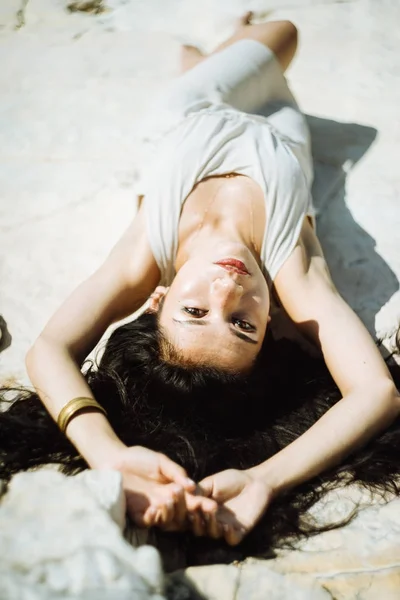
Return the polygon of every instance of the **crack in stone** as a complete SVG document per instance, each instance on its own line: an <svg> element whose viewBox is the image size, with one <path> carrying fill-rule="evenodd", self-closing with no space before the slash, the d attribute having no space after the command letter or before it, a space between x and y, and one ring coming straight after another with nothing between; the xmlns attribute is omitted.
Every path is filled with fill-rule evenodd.
<svg viewBox="0 0 400 600"><path fill-rule="evenodd" d="M238 570L238 576L236 580L236 584L232 600L237 600L238 595L241 582L241 577L243 564L242 562L236 563L238 564L233 563L236 567Z"/></svg>
<svg viewBox="0 0 400 600"><path fill-rule="evenodd" d="M16 24L15 29L18 30L25 26L26 22L25 21L25 13L29 0L22 0L22 2L19 10L17 11L16 16Z"/></svg>
<svg viewBox="0 0 400 600"><path fill-rule="evenodd" d="M107 9L104 4L102 0L76 0L71 2L67 5L67 9L71 12L75 12L79 11L93 14L97 15L107 11Z"/></svg>
<svg viewBox="0 0 400 600"><path fill-rule="evenodd" d="M77 200L71 202L63 206L54 209L45 214L38 215L30 217L27 219L10 225L2 226L0 224L0 232L6 233L20 227L22 228L31 223L35 223L47 220L56 217L70 209L73 209L84 204L94 201L96 199L96 195L100 188L98 188L91 193Z"/></svg>
<svg viewBox="0 0 400 600"><path fill-rule="evenodd" d="M317 579L330 579L339 576L353 575L371 573L381 573L381 572L400 568L400 563L394 563L392 564L378 567L352 569L344 570L340 570L329 573L315 573L313 576Z"/></svg>
<svg viewBox="0 0 400 600"><path fill-rule="evenodd" d="M269 11L262 11L262 14L266 16L267 15L277 11L277 10L288 9L292 8L301 10L306 9L313 8L317 6L329 6L335 4L345 4L356 3L361 0L332 0L328 1L324 0L320 0L319 2L315 2L311 5L307 4L303 5L294 4L289 1L281 6L274 7Z"/></svg>
<svg viewBox="0 0 400 600"><path fill-rule="evenodd" d="M333 596L332 591L324 585L319 586L330 595L331 599L332 600L340 600L335 596Z"/></svg>

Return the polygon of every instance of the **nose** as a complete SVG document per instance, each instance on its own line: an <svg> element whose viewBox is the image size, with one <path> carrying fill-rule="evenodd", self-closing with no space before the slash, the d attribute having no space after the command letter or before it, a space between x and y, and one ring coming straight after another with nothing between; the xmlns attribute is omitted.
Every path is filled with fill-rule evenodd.
<svg viewBox="0 0 400 600"><path fill-rule="evenodd" d="M239 300L243 293L243 286L237 283L233 277L228 276L215 279L211 286L212 295L219 305L225 307L229 307L233 303Z"/></svg>

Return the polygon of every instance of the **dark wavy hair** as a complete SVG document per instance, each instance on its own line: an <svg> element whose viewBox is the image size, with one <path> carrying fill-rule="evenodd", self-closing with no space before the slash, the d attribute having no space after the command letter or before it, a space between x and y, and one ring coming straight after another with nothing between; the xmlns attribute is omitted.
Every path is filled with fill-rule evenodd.
<svg viewBox="0 0 400 600"><path fill-rule="evenodd" d="M167 342L158 325L156 314L146 313L135 320L116 329L109 338L100 361L84 364L83 372L96 398L106 409L110 423L122 441L128 445L141 445L164 453L187 469L189 476L198 481L206 476L228 468L245 469L264 461L292 442L314 424L341 396L322 359L313 358L295 343L284 339L276 341L269 331L251 373L237 375L206 366L172 364L162 358L162 348ZM399 418L391 427L337 466L277 498L256 527L238 547L230 548L222 541L199 539L189 534L158 533L159 539L179 544L185 549L186 564L227 561L251 555L269 555L273 549L303 535L307 536L345 524L344 522L319 525L304 517L307 510L329 490L356 482L377 493L399 494L400 450L400 422ZM58 428L36 394L24 389L14 390L2 389L2 399L10 404L8 409L0 414L0 478L8 481L13 474L48 463L58 463L62 472L71 475L87 468L85 461ZM396 384L400 388L399 369L393 359L390 368Z"/></svg>

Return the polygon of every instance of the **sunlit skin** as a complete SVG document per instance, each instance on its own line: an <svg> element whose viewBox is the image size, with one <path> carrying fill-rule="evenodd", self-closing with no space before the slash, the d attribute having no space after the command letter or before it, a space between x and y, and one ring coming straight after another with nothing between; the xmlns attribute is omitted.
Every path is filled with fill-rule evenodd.
<svg viewBox="0 0 400 600"><path fill-rule="evenodd" d="M160 323L169 340L191 360L200 363L209 363L231 371L245 371L252 365L261 347L265 334L269 317L269 293L267 283L254 255L243 242L219 241L208 238L207 248L201 241L180 268L170 287L166 289L160 317ZM242 260L250 274L241 274L229 268L214 264L218 261L227 257Z"/></svg>
<svg viewBox="0 0 400 600"><path fill-rule="evenodd" d="M236 161L230 172L202 179L202 170L197 171L196 184L186 198L179 216L177 245L167 251L177 251L174 267L176 275L169 289L157 287L161 273L152 251L143 204L132 223L99 268L73 292L48 323L27 356L28 373L42 401L56 422L65 405L75 398L95 398L80 366L111 325L137 311L150 295L149 310L158 311L161 326L173 345L196 364L209 364L236 372L249 370L261 347L269 319L270 298L267 283L260 266L260 254L269 225L268 200L257 183L244 175L235 173ZM243 470L229 468L195 483L189 480L186 470L163 454L140 446L126 447L102 412L78 412L71 420L65 433L90 468L120 471L129 515L137 525L183 531L189 528L196 536L205 535L236 545L256 525L275 497L335 466L392 423L400 415L400 395L373 340L360 320L340 296L333 283L320 245L309 219L305 218L296 245L273 279L274 290L285 312L302 334L320 348L327 367L343 397L295 441L251 469ZM217 48L216 52L240 40L251 39L263 44L274 53L283 71L290 63L297 46L297 27L287 21L252 24L250 12L242 18L234 35ZM182 48L182 70L186 71L209 58L195 47ZM233 258L244 262L250 275L244 276L214 264L223 258ZM196 147L191 147L189 160L196 160Z"/></svg>

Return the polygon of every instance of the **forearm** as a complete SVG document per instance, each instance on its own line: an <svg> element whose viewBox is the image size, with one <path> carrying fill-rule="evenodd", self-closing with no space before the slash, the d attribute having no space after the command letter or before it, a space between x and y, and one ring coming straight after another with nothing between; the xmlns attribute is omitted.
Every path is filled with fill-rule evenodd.
<svg viewBox="0 0 400 600"><path fill-rule="evenodd" d="M358 390L348 395L336 404L307 431L291 444L263 463L249 470L258 477L268 479L277 495L315 476L337 464L352 452L366 443L374 436L390 425L400 413L400 407L399 398L394 389L388 384L376 389L366 389Z"/></svg>
<svg viewBox="0 0 400 600"><path fill-rule="evenodd" d="M63 406L70 400L76 397L94 397L92 392L81 372L79 366L67 350L44 339L39 338L28 354L26 361L29 376L41 399L52 417L56 421ZM108 462L111 456L124 446L111 427L106 417L102 413L88 410L79 414L70 421L66 431L66 435L92 468L100 467Z"/></svg>

